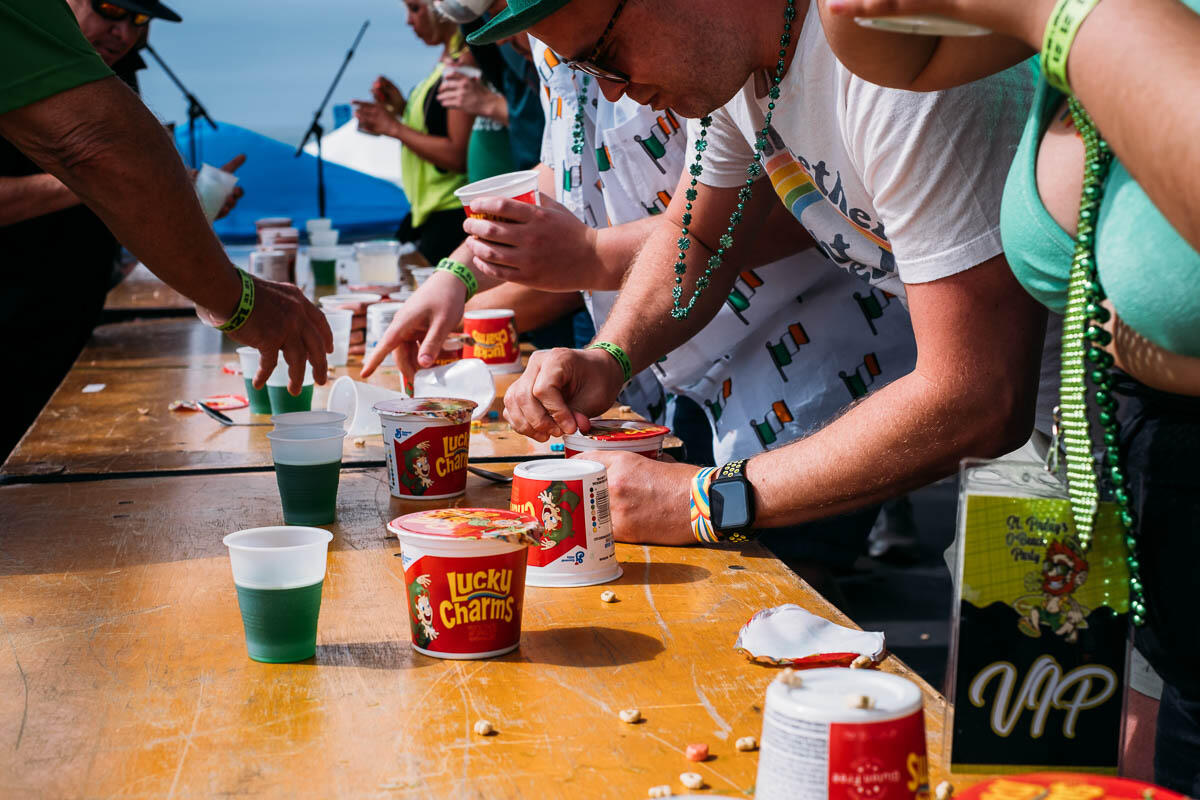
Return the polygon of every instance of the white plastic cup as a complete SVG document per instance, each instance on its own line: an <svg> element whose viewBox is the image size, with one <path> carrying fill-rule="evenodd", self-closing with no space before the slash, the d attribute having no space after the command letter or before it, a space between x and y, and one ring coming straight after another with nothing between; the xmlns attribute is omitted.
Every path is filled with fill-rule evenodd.
<svg viewBox="0 0 1200 800"><path fill-rule="evenodd" d="M327 229L323 230L309 231L309 242L314 247L335 247L338 243L340 231L335 229Z"/></svg>
<svg viewBox="0 0 1200 800"><path fill-rule="evenodd" d="M360 282L368 284L395 284L399 278L399 261L400 243L394 240L376 240L355 244L355 256L358 264Z"/></svg>
<svg viewBox="0 0 1200 800"><path fill-rule="evenodd" d="M396 302L379 302L368 307L366 313L366 326L365 341L366 348L369 352L376 347L391 323L395 315L402 307L404 303Z"/></svg>
<svg viewBox="0 0 1200 800"><path fill-rule="evenodd" d="M410 270L417 285L420 286L436 271L436 267L411 267Z"/></svg>
<svg viewBox="0 0 1200 800"><path fill-rule="evenodd" d="M479 419L486 415L495 398L495 386L492 374L487 365L479 359L462 359L446 365L417 371L414 377L414 397L450 397L474 401L477 405L472 414L472 419Z"/></svg>
<svg viewBox="0 0 1200 800"><path fill-rule="evenodd" d="M274 526L241 530L224 536L223 543L228 547L234 581L240 586L258 589L286 589L310 585L324 579L328 544L332 539L332 534L322 529L296 526Z"/></svg>
<svg viewBox="0 0 1200 800"><path fill-rule="evenodd" d="M268 379L266 383L267 386L286 387L289 382L289 366L285 357L281 351L275 367ZM314 382L311 363L306 362L303 383L304 386L312 385Z"/></svg>
<svg viewBox="0 0 1200 800"><path fill-rule="evenodd" d="M314 426L298 425L285 426L266 433L270 443L273 461L278 464L305 466L329 463L342 460L343 441L347 433L339 426L321 425Z"/></svg>
<svg viewBox="0 0 1200 800"><path fill-rule="evenodd" d="M314 381L312 365L306 361L303 381L299 395L293 396L288 392L289 376L289 365L281 352L276 366L266 383L272 414L311 410Z"/></svg>
<svg viewBox="0 0 1200 800"><path fill-rule="evenodd" d="M266 433L270 443L285 524L301 525L322 525L334 523L336 517L336 505L345 432L341 427L286 426Z"/></svg>
<svg viewBox="0 0 1200 800"><path fill-rule="evenodd" d="M281 247L298 246L299 240L299 231L293 227L270 227L259 229L258 234L259 243L265 249L273 249L277 244Z"/></svg>
<svg viewBox="0 0 1200 800"><path fill-rule="evenodd" d="M454 191L455 196L461 201L469 216L473 218L487 218L487 215L473 211L471 205L472 201L485 197L497 197L511 199L540 206L538 191L538 172L534 170L525 170L500 175L474 182Z"/></svg>
<svg viewBox="0 0 1200 800"><path fill-rule="evenodd" d="M348 353L353 314L352 310L340 308L331 308L322 306L322 311L331 329L334 348L328 359L328 365L333 366L345 366L348 362Z"/></svg>
<svg viewBox="0 0 1200 800"><path fill-rule="evenodd" d="M223 205L234 189L238 181L238 176L205 163L198 172L195 182L195 187L205 214L210 223L215 220Z"/></svg>
<svg viewBox="0 0 1200 800"><path fill-rule="evenodd" d="M261 389L255 389L252 382L257 375L260 363L260 353L256 347L243 346L236 349L244 381L245 390L249 405L250 413L255 414L270 413L271 409L268 391L265 386Z"/></svg>
<svg viewBox="0 0 1200 800"><path fill-rule="evenodd" d="M382 295L374 293L367 293L347 293L322 296L319 300L322 310L328 310L344 308L361 304L368 306L382 301Z"/></svg>
<svg viewBox="0 0 1200 800"><path fill-rule="evenodd" d="M383 400L406 397L403 392L390 390L383 387L356 381L346 375L335 380L327 400L327 410L339 412L345 414L347 419L347 436L356 437L381 434L380 418L373 408L376 403Z"/></svg>
<svg viewBox="0 0 1200 800"><path fill-rule="evenodd" d="M294 427L321 427L342 429L347 416L341 413L324 410L314 410L306 412L291 412L272 416L270 420L277 430Z"/></svg>
<svg viewBox="0 0 1200 800"><path fill-rule="evenodd" d="M330 230L332 227L332 220L329 218L315 218L306 220L305 227L310 235L317 231Z"/></svg>

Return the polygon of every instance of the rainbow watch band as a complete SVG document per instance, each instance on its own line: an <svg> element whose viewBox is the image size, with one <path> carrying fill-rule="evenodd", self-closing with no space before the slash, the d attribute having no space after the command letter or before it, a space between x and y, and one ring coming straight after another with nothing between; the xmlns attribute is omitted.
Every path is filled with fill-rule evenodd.
<svg viewBox="0 0 1200 800"><path fill-rule="evenodd" d="M1098 4L1100 0L1058 0L1047 22L1040 58L1042 70L1048 83L1057 90L1069 95L1073 94L1067 78L1067 63L1070 51L1080 27L1085 19Z"/></svg>
<svg viewBox="0 0 1200 800"><path fill-rule="evenodd" d="M694 477L692 483L689 514L691 529L697 541L707 544L714 544L719 542L720 538L712 526L710 515L709 494L709 488L718 468L714 467L700 469Z"/></svg>
<svg viewBox="0 0 1200 800"><path fill-rule="evenodd" d="M454 261L448 258L442 258L435 268L435 271L443 271L451 273L459 279L465 285L467 292L465 300L469 300L478 292L478 282L476 277L472 271L462 263Z"/></svg>
<svg viewBox="0 0 1200 800"><path fill-rule="evenodd" d="M223 332L233 332L242 327L248 320L254 308L255 294L255 288L253 278L244 270L238 268L242 283L242 291L237 308L231 317L224 323L216 327Z"/></svg>

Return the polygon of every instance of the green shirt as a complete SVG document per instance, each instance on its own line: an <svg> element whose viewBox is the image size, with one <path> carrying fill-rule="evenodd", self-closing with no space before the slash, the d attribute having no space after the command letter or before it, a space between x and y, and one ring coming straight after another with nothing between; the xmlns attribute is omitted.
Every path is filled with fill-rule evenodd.
<svg viewBox="0 0 1200 800"><path fill-rule="evenodd" d="M4 0L0 5L0 114L14 110L80 85L112 76L112 72L103 62L90 43L85 39L71 10L63 0Z"/></svg>
<svg viewBox="0 0 1200 800"><path fill-rule="evenodd" d="M414 228L419 227L435 212L462 208L462 204L452 192L466 184L466 176L461 173L448 172L423 159L407 146L401 150L401 178L403 187L411 206L412 224ZM432 73L416 86L408 99L402 118L404 124L421 133L429 133L425 112L426 102L436 103L436 89L442 76L444 65L439 61Z"/></svg>

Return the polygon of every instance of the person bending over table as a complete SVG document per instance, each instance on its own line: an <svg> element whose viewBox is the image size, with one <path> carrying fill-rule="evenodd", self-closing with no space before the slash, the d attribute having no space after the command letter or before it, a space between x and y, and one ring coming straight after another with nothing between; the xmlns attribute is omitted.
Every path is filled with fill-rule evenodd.
<svg viewBox="0 0 1200 800"><path fill-rule="evenodd" d="M107 67L137 41L138 29L154 17L179 19L157 0L45 2L38 0L14 0L0 7L3 29L4 91L0 98L0 135L48 174L23 176L0 187L7 243L4 303L0 316L9 341L36 342L30 327L78 341L76 334L91 312L69 298L102 298L111 273L112 241L101 229L101 222L160 278L193 301L205 322L225 328L236 340L259 348L263 353L258 383L264 383L282 350L290 356L292 389L300 391L305 359L313 362L315 379L325 381L325 355L333 343L324 318L295 287L252 279L231 265L200 208L192 183L169 137L145 106ZM72 247L81 260L69 273L56 270L53 250L22 247L23 233L54 226L53 247ZM5 449L18 438L53 386L46 384L14 423L22 427L4 430ZM37 345L26 350L30 371L43 369L41 349ZM86 203L100 220L73 205ZM68 298L66 310L58 305L60 293ZM10 152L10 166L20 160Z"/></svg>

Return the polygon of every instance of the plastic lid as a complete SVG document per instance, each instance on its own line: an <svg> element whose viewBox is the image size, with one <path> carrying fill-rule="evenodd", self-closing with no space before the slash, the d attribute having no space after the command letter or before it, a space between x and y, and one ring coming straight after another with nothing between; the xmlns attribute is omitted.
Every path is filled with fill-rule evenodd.
<svg viewBox="0 0 1200 800"><path fill-rule="evenodd" d="M463 314L463 319L468 320L501 319L515 316L513 309L483 309L485 310L468 311Z"/></svg>
<svg viewBox="0 0 1200 800"><path fill-rule="evenodd" d="M605 474L605 466L599 462L576 458L568 459L545 459L519 463L514 470L514 477L536 480L569 480L586 478L598 474Z"/></svg>
<svg viewBox="0 0 1200 800"><path fill-rule="evenodd" d="M875 670L850 670L841 667L798 671L798 683L791 685L779 677L768 688L768 702L781 704L777 707L788 715L812 721L839 722L869 722L901 717L919 710L922 706L921 690L915 683L902 677ZM853 708L848 705L848 698L861 695L868 697L872 703L870 708Z"/></svg>
<svg viewBox="0 0 1200 800"><path fill-rule="evenodd" d="M351 293L345 294L326 295L318 299L322 307L356 304L362 303L367 304L372 304L377 303L382 299L381 295L373 293Z"/></svg>
<svg viewBox="0 0 1200 800"><path fill-rule="evenodd" d="M387 526L388 530L398 535L412 535L443 539L461 539L494 540L527 545L536 544L544 534L542 526L531 516L518 512L500 509L484 508L448 508L411 513L392 520Z"/></svg>
<svg viewBox="0 0 1200 800"><path fill-rule="evenodd" d="M410 398L403 397L380 401L373 406L374 411L383 416L419 416L434 419L442 419L457 423L469 421L472 413L478 404L470 400L442 397Z"/></svg>
<svg viewBox="0 0 1200 800"><path fill-rule="evenodd" d="M665 426L631 420L627 420L596 418L591 420L591 428L589 432L579 434L595 440L600 441L633 441L649 439L670 433L670 429Z"/></svg>

